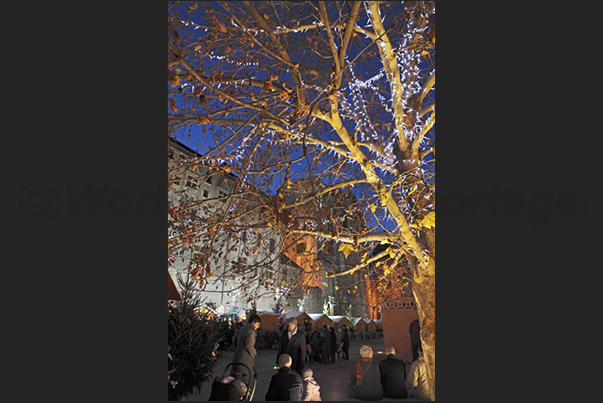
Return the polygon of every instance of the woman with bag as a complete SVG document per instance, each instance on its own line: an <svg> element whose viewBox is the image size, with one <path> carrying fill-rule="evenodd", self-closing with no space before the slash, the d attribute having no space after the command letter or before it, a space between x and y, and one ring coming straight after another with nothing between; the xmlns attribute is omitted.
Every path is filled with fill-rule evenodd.
<svg viewBox="0 0 603 403"><path fill-rule="evenodd" d="M371 347L367 345L363 345L360 349L361 358L356 363L351 372L351 383L348 387L348 397L363 400L381 400L383 396L383 389L381 384L380 369L378 364L372 363L373 352Z"/></svg>

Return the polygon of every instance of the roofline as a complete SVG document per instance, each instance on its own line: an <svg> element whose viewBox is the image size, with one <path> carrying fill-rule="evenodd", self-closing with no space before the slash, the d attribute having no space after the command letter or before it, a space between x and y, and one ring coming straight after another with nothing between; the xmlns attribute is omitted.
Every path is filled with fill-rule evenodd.
<svg viewBox="0 0 603 403"><path fill-rule="evenodd" d="M198 157L202 157L203 155L196 151L191 148L178 140L171 137L168 137L168 140L185 149L190 152L195 156Z"/></svg>
<svg viewBox="0 0 603 403"><path fill-rule="evenodd" d="M168 141L174 142L173 143L177 146L179 146L183 148L193 154L193 156L199 158L203 157L203 155L196 151L192 149L188 146L174 138L170 137L168 137ZM239 178L234 174L230 172L221 172L223 175L228 176L235 180ZM213 168L207 166L203 164L200 164L207 167L208 168Z"/></svg>

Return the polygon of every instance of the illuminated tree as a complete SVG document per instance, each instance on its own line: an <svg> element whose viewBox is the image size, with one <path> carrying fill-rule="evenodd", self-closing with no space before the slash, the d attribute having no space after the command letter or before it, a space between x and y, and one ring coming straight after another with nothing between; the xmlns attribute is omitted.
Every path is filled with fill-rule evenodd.
<svg viewBox="0 0 603 403"><path fill-rule="evenodd" d="M202 156L185 164L198 165L231 173L236 179L231 191L199 220L186 220L200 205L172 206L174 234L169 241L174 251L200 241L205 246L199 252L215 259L217 251L211 239L240 237L241 230L278 234L277 256L286 252L291 237L309 236L317 242L336 241L338 250L358 258L346 271L324 273L329 278L349 275L372 276L378 289L392 292L411 282L420 320L422 344L428 368L431 397L435 398L435 2L173 2L168 7L168 135L196 142ZM247 279L256 278L263 265L274 267L275 256L270 255L260 265L233 264L233 271ZM329 208L321 198L347 199L346 208ZM261 280L268 291L277 286L273 277ZM376 254L371 253L379 244L390 246ZM205 270L195 272L203 282ZM354 219L359 225L343 225ZM315 270L327 270L317 264Z"/></svg>

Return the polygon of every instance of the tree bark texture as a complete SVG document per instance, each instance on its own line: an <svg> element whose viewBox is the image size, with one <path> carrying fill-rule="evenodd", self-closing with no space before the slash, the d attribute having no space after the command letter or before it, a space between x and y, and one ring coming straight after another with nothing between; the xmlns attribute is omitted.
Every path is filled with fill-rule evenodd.
<svg viewBox="0 0 603 403"><path fill-rule="evenodd" d="M432 275L423 275L417 267L413 264L413 294L417 305L417 309L421 331L420 336L427 370L431 400L435 400L435 261L430 258L428 272L433 273Z"/></svg>

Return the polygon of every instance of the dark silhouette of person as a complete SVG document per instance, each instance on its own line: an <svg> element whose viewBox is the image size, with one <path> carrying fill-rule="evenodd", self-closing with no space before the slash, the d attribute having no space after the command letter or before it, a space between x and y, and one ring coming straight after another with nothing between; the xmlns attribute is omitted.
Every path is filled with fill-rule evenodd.
<svg viewBox="0 0 603 403"><path fill-rule="evenodd" d="M385 360L380 361L379 364L381 375L381 381L385 397L396 399L402 399L406 398L408 393L405 385L406 377L406 368L404 362L396 358L394 347L386 347L385 353L387 355Z"/></svg>
<svg viewBox="0 0 603 403"><path fill-rule="evenodd" d="M303 382L300 374L291 368L292 358L289 354L284 354L279 357L278 363L279 367L277 374L273 375L267 392L265 396L265 401L301 401L303 396Z"/></svg>
<svg viewBox="0 0 603 403"><path fill-rule="evenodd" d="M420 320L416 319L410 323L409 328L412 356L412 362L416 361L418 357L418 349L421 344L420 335L420 326L419 321Z"/></svg>
<svg viewBox="0 0 603 403"><path fill-rule="evenodd" d="M257 336L256 332L261 324L261 318L257 315L251 315L248 320L246 325L240 329L237 340L237 345L233 359L233 363L241 363L247 366L253 376L257 377L255 369L255 357L257 354L255 347L256 338ZM246 373L243 366L233 365L233 372ZM251 378L244 381L247 382L251 382Z"/></svg>
<svg viewBox="0 0 603 403"><path fill-rule="evenodd" d="M287 328L284 329L282 333L281 342L277 354L277 364L280 356L287 353L292 359L292 363L291 368L293 369L299 374L303 373L305 366L307 347L306 348L307 343L305 335L305 332L298 328L298 322L296 318L291 318L287 320Z"/></svg>
<svg viewBox="0 0 603 403"><path fill-rule="evenodd" d="M343 352L343 360L349 360L349 351L348 351L350 344L350 342L348 330L346 325L342 325L342 332L341 341L339 349Z"/></svg>

